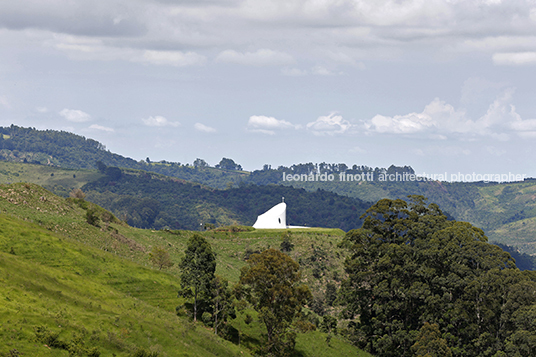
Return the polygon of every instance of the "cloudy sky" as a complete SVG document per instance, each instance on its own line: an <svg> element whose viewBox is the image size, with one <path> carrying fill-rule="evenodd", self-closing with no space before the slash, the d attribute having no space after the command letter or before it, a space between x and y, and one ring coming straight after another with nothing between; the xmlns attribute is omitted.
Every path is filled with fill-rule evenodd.
<svg viewBox="0 0 536 357"><path fill-rule="evenodd" d="M330 162L385 167L391 165L410 165L419 173L517 173L536 177L533 155L536 150L536 1L494 0L140 0L21 0L0 2L0 124L71 131L101 141L111 151L137 159L165 160L191 164L198 157L215 166L223 156L232 158L247 170L303 162Z"/></svg>

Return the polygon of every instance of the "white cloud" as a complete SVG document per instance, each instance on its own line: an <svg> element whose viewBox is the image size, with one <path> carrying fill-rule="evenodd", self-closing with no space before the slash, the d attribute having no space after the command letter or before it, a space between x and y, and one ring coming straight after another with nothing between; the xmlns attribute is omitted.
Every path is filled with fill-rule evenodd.
<svg viewBox="0 0 536 357"><path fill-rule="evenodd" d="M536 52L512 52L510 53L495 53L492 58L494 64L499 65L512 65L516 66L523 65L532 65L536 64Z"/></svg>
<svg viewBox="0 0 536 357"><path fill-rule="evenodd" d="M69 109L65 108L59 112L60 115L66 119L73 122L86 122L91 120L91 116L89 114L84 112L80 110Z"/></svg>
<svg viewBox="0 0 536 357"><path fill-rule="evenodd" d="M281 52L275 51L268 49L260 49L255 52L249 52L243 53L232 50L226 50L220 53L216 58L217 62L233 63L238 64L252 66L269 66L290 65L296 62L291 55Z"/></svg>
<svg viewBox="0 0 536 357"><path fill-rule="evenodd" d="M392 117L377 115L371 119L364 122L364 128L367 134L427 134L428 138L446 140L451 135L456 135L462 139L470 140L479 136L487 136L502 141L509 140L512 133L524 137L533 137L536 133L536 119L523 120L512 103L514 90L508 87L488 106L487 112L475 120L468 118L464 110L456 110L453 106L442 101L437 98L427 105L421 113L411 113L404 115L396 115Z"/></svg>
<svg viewBox="0 0 536 357"><path fill-rule="evenodd" d="M91 129L103 131L108 132L113 132L116 131L112 128L103 126L96 124L92 124L89 128Z"/></svg>
<svg viewBox="0 0 536 357"><path fill-rule="evenodd" d="M196 65L203 65L206 61L206 57L190 50L186 52L173 50L164 51L160 50L139 49L126 46L116 46L106 43L104 39L58 34L54 34L51 40L46 41L46 45L50 46L65 52L73 59L80 60L87 60L110 61L117 60L148 64L180 67Z"/></svg>
<svg viewBox="0 0 536 357"><path fill-rule="evenodd" d="M11 109L11 105L7 97L2 95L1 97L0 95L0 105L8 109Z"/></svg>
<svg viewBox="0 0 536 357"><path fill-rule="evenodd" d="M216 129L209 126L205 125L201 123L196 123L194 126L194 128L198 131L209 133L213 133L216 132Z"/></svg>
<svg viewBox="0 0 536 357"><path fill-rule="evenodd" d="M307 75L307 71L296 68L290 68L286 67L281 69L281 73L286 76L296 77L305 76Z"/></svg>
<svg viewBox="0 0 536 357"><path fill-rule="evenodd" d="M175 127L180 126L180 122L172 122L168 121L168 119L162 116L150 116L152 117L142 119L143 123L147 126L156 127L163 127L170 126Z"/></svg>
<svg viewBox="0 0 536 357"><path fill-rule="evenodd" d="M287 121L283 120L279 120L273 117L262 116L258 116L254 115L249 118L247 126L248 131L257 132L266 134L271 135L275 134L276 130L294 129L298 129L301 127L298 125L294 125Z"/></svg>
<svg viewBox="0 0 536 357"><path fill-rule="evenodd" d="M47 107L37 107L35 110L40 113L47 113L49 111Z"/></svg>
<svg viewBox="0 0 536 357"><path fill-rule="evenodd" d="M307 130L311 131L314 135L329 135L340 134L344 133L350 129L352 125L346 120L342 116L332 113L327 116L322 116L318 117L316 121L310 122L306 125Z"/></svg>
<svg viewBox="0 0 536 357"><path fill-rule="evenodd" d="M168 51L162 51L146 50L143 55L139 61L155 65L166 65L177 66L181 67L184 66L196 65L200 65L206 62L206 58L205 57L194 52Z"/></svg>
<svg viewBox="0 0 536 357"><path fill-rule="evenodd" d="M327 69L321 66L316 66L312 68L312 73L316 75L322 75L326 76L334 74L333 73Z"/></svg>

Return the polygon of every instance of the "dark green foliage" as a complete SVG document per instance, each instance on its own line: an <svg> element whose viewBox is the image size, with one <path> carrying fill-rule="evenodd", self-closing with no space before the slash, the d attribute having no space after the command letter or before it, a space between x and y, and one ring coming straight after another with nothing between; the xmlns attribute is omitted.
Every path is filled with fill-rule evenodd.
<svg viewBox="0 0 536 357"><path fill-rule="evenodd" d="M264 352L274 356L287 356L294 348L296 334L288 330L293 321L299 314L304 304L312 297L308 287L300 282L301 276L298 264L285 254L275 249L269 249L259 254L253 254L248 261L248 265L241 270L240 283L243 287L241 291L259 314L259 318L266 327L267 339Z"/></svg>
<svg viewBox="0 0 536 357"><path fill-rule="evenodd" d="M97 161L96 164L96 166L99 172L102 172L100 173L105 174L107 167L102 161Z"/></svg>
<svg viewBox="0 0 536 357"><path fill-rule="evenodd" d="M417 338L417 342L412 346L412 350L415 354L415 356L428 357L451 357L452 355L451 349L448 347L447 342L441 335L438 324L430 324L426 321L420 330L419 335Z"/></svg>
<svg viewBox="0 0 536 357"><path fill-rule="evenodd" d="M88 224L95 226L99 226L100 219L98 215L97 210L94 208L88 208L86 212L86 220Z"/></svg>
<svg viewBox="0 0 536 357"><path fill-rule="evenodd" d="M333 306L333 304L335 301L337 297L337 289L334 283L328 282L326 285L325 301L328 306Z"/></svg>
<svg viewBox="0 0 536 357"><path fill-rule="evenodd" d="M15 251L13 247L10 247L10 249L9 253L13 255L16 255Z"/></svg>
<svg viewBox="0 0 536 357"><path fill-rule="evenodd" d="M180 267L182 271L181 276L181 289L178 295L187 298L193 298L193 318L196 322L198 316L207 310L211 300L211 284L215 278L216 262L216 258L210 245L205 238L198 234L194 234L189 240L185 252L185 256L181 262ZM201 309L197 308L204 307Z"/></svg>
<svg viewBox="0 0 536 357"><path fill-rule="evenodd" d="M234 160L227 158L222 158L222 160L214 167L226 170L242 170L242 169L241 165L235 163Z"/></svg>
<svg viewBox="0 0 536 357"><path fill-rule="evenodd" d="M228 281L218 276L216 276L211 282L211 289L212 301L211 299L212 314L209 314L210 318L215 334L219 334L223 336L227 333L224 329L228 327L226 323L228 319L232 319L236 318L236 312L233 303L233 295L228 285ZM223 326L223 330L219 328Z"/></svg>
<svg viewBox="0 0 536 357"><path fill-rule="evenodd" d="M341 196L325 191L308 192L304 190L283 186L250 186L225 190L214 190L205 188L195 184L182 182L145 173L123 173L121 178L113 183L107 178L85 185L82 189L86 192L87 199L111 211L120 218L124 216L129 225L142 228L163 228L199 230L201 224L207 223L218 224L235 221L249 226L253 224L258 216L280 202L282 196L288 201L287 220L290 224L338 228L346 231L358 227L361 222L359 218L370 205L360 200Z"/></svg>
<svg viewBox="0 0 536 357"><path fill-rule="evenodd" d="M331 334L337 334L337 320L335 317L328 315L324 315L320 327L321 331Z"/></svg>
<svg viewBox="0 0 536 357"><path fill-rule="evenodd" d="M281 239L282 241L280 245L280 250L287 253L292 251L294 247L294 245L292 242L291 238L292 234L290 231L286 231L286 232L282 234L282 238Z"/></svg>
<svg viewBox="0 0 536 357"><path fill-rule="evenodd" d="M351 252L344 265L349 278L342 283L341 296L346 305L345 317L360 316L350 326L353 331L352 338L356 344L365 348L372 353L383 356L412 356L414 346L421 331L428 340L441 342L443 338L454 356L491 356L498 351L507 352L509 340L515 339L520 333L514 323L517 309L536 304L536 280L533 275L523 273L516 268L510 255L494 245L488 243L483 231L465 222L448 221L435 204L426 205L422 197L414 196L408 201L382 199L368 210L362 228L348 232L342 244ZM429 332L421 330L425 322L439 325L440 338L431 338Z"/></svg>
<svg viewBox="0 0 536 357"><path fill-rule="evenodd" d="M110 179L110 180L115 181L120 179L122 175L121 169L120 169L117 167L107 167L105 171L106 176Z"/></svg>
<svg viewBox="0 0 536 357"><path fill-rule="evenodd" d="M246 315L244 321L248 326L251 322L253 322L253 319L251 315L247 314Z"/></svg>

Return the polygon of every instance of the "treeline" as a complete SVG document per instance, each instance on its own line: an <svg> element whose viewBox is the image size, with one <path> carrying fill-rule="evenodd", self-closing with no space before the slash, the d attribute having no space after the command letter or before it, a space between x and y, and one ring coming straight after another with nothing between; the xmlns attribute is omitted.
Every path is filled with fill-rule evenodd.
<svg viewBox="0 0 536 357"><path fill-rule="evenodd" d="M360 225L360 217L370 205L358 199L346 197L322 190L311 192L291 187L274 185L260 186L243 184L239 187L222 190L217 190L180 180L160 176L144 172L124 172L113 177L108 175L97 181L88 184L81 188L86 194L87 199L104 207L133 226L143 228L162 228L195 230L208 223L218 226L234 224L252 225L257 217L281 201L283 196L288 204L286 221L293 225L300 225L339 228L347 231ZM105 172L116 172L106 168Z"/></svg>
<svg viewBox="0 0 536 357"><path fill-rule="evenodd" d="M376 179L380 174L405 173L415 173L410 166L398 167L393 165L388 168L374 168L355 164L350 167L343 163L314 163L296 164L289 167L281 166L273 170L270 165L264 165L263 169L254 171L250 174L242 171L242 166L229 158L222 158L219 163L211 167L205 160L198 158L191 164L176 162L163 161L154 162L149 159L137 161L108 151L104 145L95 140L64 131L46 130L39 130L12 125L8 127L0 127L0 157L6 160L36 163L76 169L96 169L95 163L99 161L108 166L141 170L157 173L222 189L244 183L261 185L272 184L279 184L282 180L282 174L302 174L319 173L336 174L343 172L354 175L372 173Z"/></svg>
<svg viewBox="0 0 536 357"><path fill-rule="evenodd" d="M212 169L204 160L198 159L191 165L165 161L153 162L149 159L138 161L108 151L105 146L97 141L64 131L48 130L37 130L33 128L25 128L12 125L8 127L0 127L0 158L11 161L27 162L37 164L52 165L64 168L81 169L96 169L96 162L101 162L108 166L141 170L158 173L164 175L207 184L213 187L224 188L231 184L237 184L248 174L241 171L242 167L231 159L224 158Z"/></svg>

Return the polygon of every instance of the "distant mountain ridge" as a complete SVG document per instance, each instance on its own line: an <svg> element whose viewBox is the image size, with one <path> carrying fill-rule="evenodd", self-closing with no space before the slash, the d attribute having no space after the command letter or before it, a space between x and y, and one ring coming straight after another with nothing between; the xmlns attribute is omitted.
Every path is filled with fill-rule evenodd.
<svg viewBox="0 0 536 357"><path fill-rule="evenodd" d="M301 175L321 172L336 175L342 172L355 174L372 172L376 178L380 173L397 174L414 174L414 169L408 166L398 167L393 165L388 168L376 168L354 165L350 167L345 164L312 163L296 164L289 167L280 166L274 169L269 165L252 172L240 171L240 166L230 159L223 159L219 168L211 167L201 159L194 160L194 165L166 162L138 161L109 152L100 142L77 135L61 131L48 130L42 131L13 125L9 127L0 127L0 158L8 161L36 163L43 165L75 169L94 169L98 161L106 165L155 173L220 189L227 189L235 187L236 191L228 191L239 196L240 190L260 190L251 186L282 185L311 192L326 191L358 200L355 207L360 207L362 202L374 202L382 198L405 198L411 194L423 195L440 206L443 211L458 220L467 221L483 229L492 241L510 244L527 253L536 254L536 179L526 179L522 182L505 183L416 181L394 182L376 180L355 182L325 181L283 181L283 174ZM259 214L257 205L245 216L239 209L214 203L213 199L221 202L220 193L212 193L209 201L199 200L211 190L204 189L202 195L188 195L188 205L196 202L195 209L182 207L181 217L185 217L192 212L196 213L186 220L192 222L179 227L193 229L193 222L237 223L250 224L255 220L247 215ZM129 190L120 185L112 192L112 186L94 183L84 189L93 190L93 199L109 209L119 204L123 195L154 200L148 192L124 193ZM293 224L314 224L308 216L299 216ZM273 191L274 199L279 200L285 189L279 188ZM140 219L136 226L145 226L151 219ZM345 229L355 228L345 224Z"/></svg>
<svg viewBox="0 0 536 357"><path fill-rule="evenodd" d="M17 162L26 162L72 169L95 169L99 161L109 166L142 170L210 185L217 188L225 188L229 183L238 184L248 173L237 170L229 170L202 166L196 167L175 162L162 161L158 162L138 161L110 152L104 145L95 140L64 131L48 130L37 130L33 128L25 128L12 125L8 127L0 127L0 159Z"/></svg>

